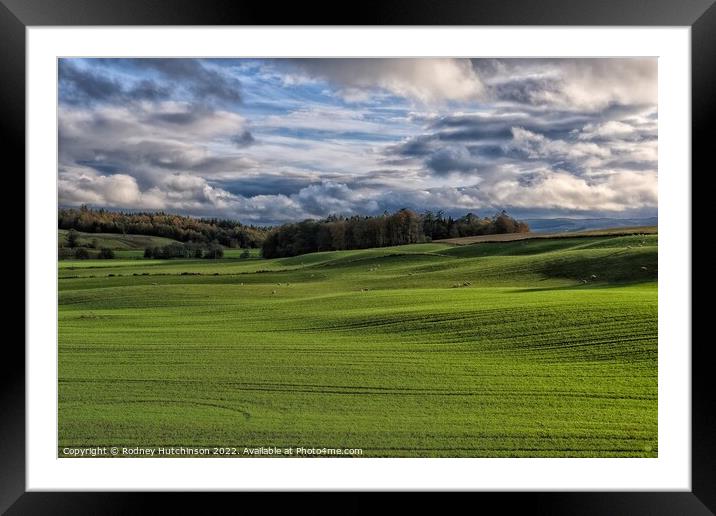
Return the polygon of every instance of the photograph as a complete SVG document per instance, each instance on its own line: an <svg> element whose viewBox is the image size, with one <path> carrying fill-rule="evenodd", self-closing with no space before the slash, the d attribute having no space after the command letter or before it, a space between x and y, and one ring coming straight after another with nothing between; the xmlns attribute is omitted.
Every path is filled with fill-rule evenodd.
<svg viewBox="0 0 716 516"><path fill-rule="evenodd" d="M659 458L658 362L659 328L658 279L659 57L154 57L57 57L57 169L48 166L46 182L57 181L57 458L334 458Z"/></svg>

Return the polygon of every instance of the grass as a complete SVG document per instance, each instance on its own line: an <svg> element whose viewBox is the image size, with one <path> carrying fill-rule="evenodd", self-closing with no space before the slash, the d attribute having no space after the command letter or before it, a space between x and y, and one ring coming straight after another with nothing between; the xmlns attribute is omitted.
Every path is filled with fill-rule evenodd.
<svg viewBox="0 0 716 516"><path fill-rule="evenodd" d="M59 446L69 446L247 446L362 448L365 457L657 457L657 236L627 235L534 240L457 246L437 243L355 251L328 252L275 260L226 258L222 260L93 260L59 262Z"/></svg>

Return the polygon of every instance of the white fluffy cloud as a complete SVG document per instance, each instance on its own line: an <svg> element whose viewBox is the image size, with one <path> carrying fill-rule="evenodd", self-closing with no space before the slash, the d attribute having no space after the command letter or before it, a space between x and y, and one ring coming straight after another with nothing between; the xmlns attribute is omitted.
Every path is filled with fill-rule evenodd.
<svg viewBox="0 0 716 516"><path fill-rule="evenodd" d="M423 58L421 59L316 59L291 61L291 64L311 75L320 77L338 84L338 91L347 101L365 101L371 98L371 90L383 90L395 95L412 99L424 103L431 103L447 101L472 101L480 99L484 93L484 85L468 59Z"/></svg>
<svg viewBox="0 0 716 516"><path fill-rule="evenodd" d="M600 180L594 181L562 171L545 171L538 172L536 178L527 186L522 185L516 180L507 180L496 183L493 187L496 199L504 204L520 208L540 207L564 210L587 211L607 210L619 213L628 209L632 210L656 205L658 196L656 174L650 173L624 172L608 175Z"/></svg>
<svg viewBox="0 0 716 516"><path fill-rule="evenodd" d="M657 60L653 58L634 59L594 59L570 60L566 65L564 71L564 80L562 88L564 99L560 102L585 108L597 109L602 108L612 103L627 104L645 104L654 105L657 101L657 77L658 67Z"/></svg>
<svg viewBox="0 0 716 516"><path fill-rule="evenodd" d="M111 175L103 175L88 167L73 167L69 169L61 169L59 173L58 186L60 199L67 203L76 204L87 203L97 205L129 207L138 204L146 204L135 178L129 175L120 173Z"/></svg>
<svg viewBox="0 0 716 516"><path fill-rule="evenodd" d="M591 124L587 124L578 135L579 140L610 139L627 138L637 134L637 129L633 126L624 122L616 120L611 120L603 123Z"/></svg>

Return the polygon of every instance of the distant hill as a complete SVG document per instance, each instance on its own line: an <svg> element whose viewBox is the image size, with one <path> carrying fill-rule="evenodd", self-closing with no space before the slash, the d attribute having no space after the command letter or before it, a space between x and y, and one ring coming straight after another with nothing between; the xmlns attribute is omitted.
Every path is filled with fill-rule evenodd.
<svg viewBox="0 0 716 516"><path fill-rule="evenodd" d="M73 229L81 232L97 234L128 234L153 236L176 240L182 242L207 243L216 242L223 246L232 248L245 247L259 248L270 228L254 226L246 226L235 220L214 218L201 219L161 212L151 212L133 213L90 208L86 206L78 208L60 208L58 212L58 228L65 230Z"/></svg>
<svg viewBox="0 0 716 516"><path fill-rule="evenodd" d="M524 240L544 240L586 237L619 236L642 235L654 235L658 234L658 226L631 226L625 227L599 229L592 229L576 231L534 232L486 235L452 238L433 241L436 242L461 246L482 243L509 242Z"/></svg>
<svg viewBox="0 0 716 516"><path fill-rule="evenodd" d="M142 250L148 247L160 247L168 245L172 243L179 243L175 240L162 237L143 235L125 234L95 233L77 232L78 239L77 243L79 247L84 247L107 248L115 250ZM58 238L60 247L67 247L68 243L67 238L68 230L59 229L58 232Z"/></svg>
<svg viewBox="0 0 716 516"><path fill-rule="evenodd" d="M627 218L623 219L609 218L580 219L572 218L538 219L525 219L530 228L531 232L567 232L580 231L594 229L604 229L625 227L654 226L658 226L658 217L650 217L646 218Z"/></svg>

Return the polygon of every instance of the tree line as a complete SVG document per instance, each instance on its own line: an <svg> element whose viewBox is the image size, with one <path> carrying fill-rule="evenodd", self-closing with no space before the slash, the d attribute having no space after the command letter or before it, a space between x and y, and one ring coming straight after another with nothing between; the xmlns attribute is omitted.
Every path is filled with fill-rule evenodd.
<svg viewBox="0 0 716 516"><path fill-rule="evenodd" d="M426 242L438 239L503 233L523 233L529 231L529 226L524 222L516 220L507 214L504 210L491 217L480 217L472 213L456 219L450 216L446 217L442 211L435 212L428 211L420 215L409 209L402 209L392 214L386 213L379 216L355 216L349 217L331 216L323 220L307 220L297 223L286 224L273 229L266 237L262 246L262 257L271 258L294 256L313 252L381 247Z"/></svg>
<svg viewBox="0 0 716 516"><path fill-rule="evenodd" d="M93 233L138 234L170 238L182 242L204 243L208 244L214 242L229 248L259 248L271 228L259 226L244 225L237 221L214 218L198 219L190 217L163 213L129 213L108 211L103 209L93 209L83 206L79 208L60 209L58 215L59 229L73 229L84 232Z"/></svg>
<svg viewBox="0 0 716 516"><path fill-rule="evenodd" d="M492 217L481 217L470 212L462 217L455 219L451 217L445 217L444 212L440 211L434 213L429 210L422 215L423 232L433 240L494 234L525 233L531 230L526 222L517 220L508 215L504 209Z"/></svg>
<svg viewBox="0 0 716 516"><path fill-rule="evenodd" d="M310 219L277 227L247 226L237 221L216 218L200 219L163 213L133 213L115 212L83 206L79 208L59 209L59 228L94 233L137 234L171 238L182 243L161 247L153 247L145 250L145 258L221 258L224 247L261 248L263 258L284 257L322 251L357 249L401 245L450 238L505 233L520 233L529 231L528 225L509 216L504 210L491 217L483 217L470 213L458 218L446 216L443 211L418 213L408 208L376 216L353 216L349 217L333 215L321 220Z"/></svg>

